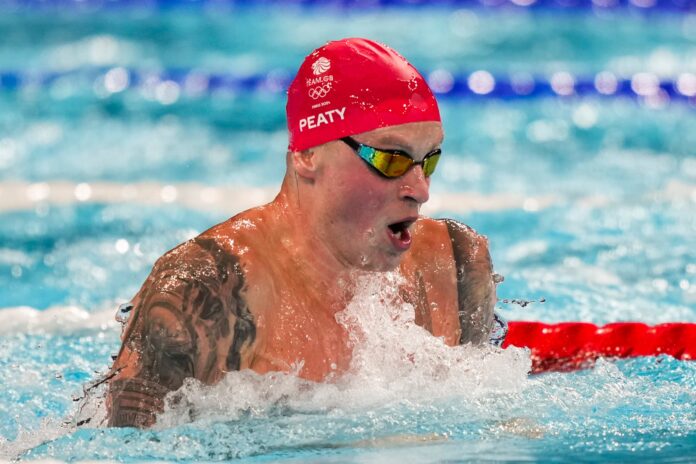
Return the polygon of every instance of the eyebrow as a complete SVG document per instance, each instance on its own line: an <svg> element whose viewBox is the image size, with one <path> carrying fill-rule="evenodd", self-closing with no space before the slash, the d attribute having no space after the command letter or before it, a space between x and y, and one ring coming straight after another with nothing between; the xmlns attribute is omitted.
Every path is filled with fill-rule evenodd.
<svg viewBox="0 0 696 464"><path fill-rule="evenodd" d="M413 147L411 147L404 137L394 134L386 134L382 139L381 136L376 143L369 145L371 146L384 149L392 149L391 146L395 146L395 149L404 152L413 158L414 154ZM442 142L439 142L424 154L426 155L440 148Z"/></svg>
<svg viewBox="0 0 696 464"><path fill-rule="evenodd" d="M388 146L394 146L401 150L409 153L411 152L411 148L407 140L403 137L398 135L392 134L385 134L384 136L378 137L378 141L375 145L385 148Z"/></svg>

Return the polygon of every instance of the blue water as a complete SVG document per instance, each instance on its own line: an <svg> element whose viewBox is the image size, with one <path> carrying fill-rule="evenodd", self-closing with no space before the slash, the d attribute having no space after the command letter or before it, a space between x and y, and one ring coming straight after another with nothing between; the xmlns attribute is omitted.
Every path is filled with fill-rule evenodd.
<svg viewBox="0 0 696 464"><path fill-rule="evenodd" d="M696 16L619 10L606 12L435 8L350 9L296 8L273 12L253 7L210 10L206 8L40 9L4 7L0 4L0 72L23 78L0 89L0 457L187 461L237 459L241 462L324 462L599 461L691 462L696 454L696 364L663 357L601 362L591 371L525 377L527 359L523 352L473 354L470 365L432 340L397 327L389 340L421 347L423 367L442 362L443 378L423 377L396 362L378 363L399 349L369 346L378 360L336 385L305 384L291 377L230 373L224 384L208 390L192 384L183 394L187 408L171 408L159 429L146 431L101 429L97 419L78 428L77 421L100 416L99 387L83 401L83 387L104 374L119 343L119 327L111 317L117 305L133 296L157 257L175 245L276 191L283 174L286 142L283 93L278 88L198 91L143 85L106 93L103 77L108 70L122 67L142 74L191 70L218 75L289 77L306 53L330 38L364 35L393 45L427 74L438 69L457 75L483 69L499 77L522 72L544 80L561 71L585 78L606 70L625 80L642 71L672 82L696 70ZM635 320L650 323L696 320L696 143L694 102L627 95L602 96L596 93L573 97L532 97L507 100L493 96L442 97L446 137L440 170L434 177L428 215L458 218L489 237L496 271L506 277L498 289L500 299L546 300L525 307L499 302L498 311L511 320L614 322ZM367 299L358 305L364 311L383 311Z"/></svg>

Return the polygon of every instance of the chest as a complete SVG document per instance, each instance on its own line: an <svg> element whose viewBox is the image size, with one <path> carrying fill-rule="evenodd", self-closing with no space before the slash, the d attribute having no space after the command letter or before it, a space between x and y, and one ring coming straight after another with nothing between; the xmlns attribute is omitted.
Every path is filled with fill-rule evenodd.
<svg viewBox="0 0 696 464"><path fill-rule="evenodd" d="M271 299L266 294L265 310L257 313L257 342L251 368L259 373L274 371L292 372L308 380L323 381L347 371L350 367L352 355L348 330L336 320L335 313L343 308L330 306L330 301L308 294L303 294L296 287L293 293L280 292ZM456 294L449 291L445 285L440 286L428 281L427 276L418 274L400 290L403 301L413 307L416 323L451 345L457 344L460 332L456 303Z"/></svg>
<svg viewBox="0 0 696 464"><path fill-rule="evenodd" d="M259 373L274 371L293 372L306 379L321 381L346 371L350 368L352 353L347 329L336 320L335 314L345 308L347 302L332 296L330 288L320 288L317 284L317 279L309 278L298 265L292 271L283 265L282 260L275 259L262 268L245 267L249 275L247 294L256 322L256 341L248 366ZM454 267L440 265L443 259L433 261L432 248L425 259L406 259L399 271L404 278L403 286L399 291L403 301L413 306L415 322L438 337L442 337L447 344L454 345L458 342L461 331L458 314L458 299Z"/></svg>
<svg viewBox="0 0 696 464"><path fill-rule="evenodd" d="M323 307L325 303L312 298L295 297L291 299L280 298L273 302L272 311L265 311L258 316L257 323L259 337L251 368L259 373L274 371L293 372L306 379L317 381L322 381L347 370L350 364L352 350L349 346L347 332L334 318L329 308Z"/></svg>

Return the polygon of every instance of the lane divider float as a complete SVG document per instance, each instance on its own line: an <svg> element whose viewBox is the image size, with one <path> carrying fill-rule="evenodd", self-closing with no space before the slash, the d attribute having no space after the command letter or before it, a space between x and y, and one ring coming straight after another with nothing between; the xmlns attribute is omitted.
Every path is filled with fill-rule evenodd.
<svg viewBox="0 0 696 464"><path fill-rule="evenodd" d="M601 326L584 322L566 322L551 324L532 321L509 321L508 332L503 348L510 346L525 347L531 349L532 373L539 373L551 371L569 371L592 367L598 358L628 358L632 357L668 355L681 360L696 360L696 323L666 323L652 326L638 322L617 322Z"/></svg>
<svg viewBox="0 0 696 464"><path fill-rule="evenodd" d="M220 73L198 69L175 69L155 70L133 69L116 66L104 68L78 68L64 71L0 69L0 92L21 92L27 89L48 91L48 98L62 99L89 93L100 99L111 97L126 91L138 91L144 100L151 100L166 105L174 104L182 99L258 94L284 96L293 74L290 70L278 69L247 75ZM601 70L595 74L578 75L562 70L544 75L521 72L495 75L487 70L457 71L437 67L423 74L438 98L453 99L471 98L512 100L542 98L567 98L582 97L634 99L653 107L663 106L672 101L680 101L696 106L696 73L686 72L667 77L648 71L637 72L630 75L620 75L608 70ZM67 95L64 83L68 81L72 82ZM51 91L54 87L62 89L54 97Z"/></svg>

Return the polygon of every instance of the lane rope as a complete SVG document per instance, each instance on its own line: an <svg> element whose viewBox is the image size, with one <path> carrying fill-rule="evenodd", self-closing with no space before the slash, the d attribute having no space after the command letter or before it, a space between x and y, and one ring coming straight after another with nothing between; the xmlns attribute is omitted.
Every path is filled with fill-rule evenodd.
<svg viewBox="0 0 696 464"><path fill-rule="evenodd" d="M525 347L531 349L532 365L532 373L539 373L551 371L568 371L592 367L599 357L616 358L668 355L681 360L696 360L696 323L666 323L652 326L638 322L618 322L601 326L584 322L566 322L551 324L532 321L509 321L508 332L503 348L510 346Z"/></svg>
<svg viewBox="0 0 696 464"><path fill-rule="evenodd" d="M70 7L76 10L90 12L103 9L126 8L153 10L165 10L175 8L210 8L225 9L243 7L291 7L330 9L353 9L370 10L392 8L470 8L519 10L534 9L560 11L591 10L595 12L622 10L641 12L687 12L696 10L696 0L333 0L329 2L322 0L107 0L15 0L9 2L9 6L29 8L59 8Z"/></svg>
<svg viewBox="0 0 696 464"><path fill-rule="evenodd" d="M277 186L211 185L192 182L166 183L148 180L124 183L103 181L83 182L51 179L39 182L21 180L0 180L0 213L27 210L44 210L46 206L71 206L94 203L103 204L124 204L161 205L172 204L196 210L209 210L232 215L244 210L272 200L277 193ZM426 215L499 211L516 209L533 212L571 202L586 208L602 208L615 204L615 200L606 195L592 194L587 196L549 195L529 195L502 192L489 194L468 191L434 192L420 211ZM696 183L685 183L674 181L667 184L664 189L645 192L643 198L652 202L674 201L687 202L696 197Z"/></svg>
<svg viewBox="0 0 696 464"><path fill-rule="evenodd" d="M672 100L685 101L696 107L696 73L685 72L671 78L661 78L652 72L638 72L629 77L620 77L609 71L602 71L593 76L577 76L565 71L560 71L547 76L519 73L495 76L487 70L477 70L466 73L453 73L445 69L436 69L424 74L435 94L440 98L492 98L510 100L552 97L589 97L612 98L622 97L639 100L649 104L664 104ZM230 73L212 73L194 69L175 69L152 71L115 67L111 68L82 68L66 71L29 71L0 69L0 92L20 92L26 89L50 90L56 86L61 87L68 79L80 85L74 87L73 93L90 92L103 99L130 90L140 91L144 99L159 100L165 104L173 104L182 97L197 98L223 94L272 94L283 96L292 77L290 71L277 69L269 72L241 76Z"/></svg>

